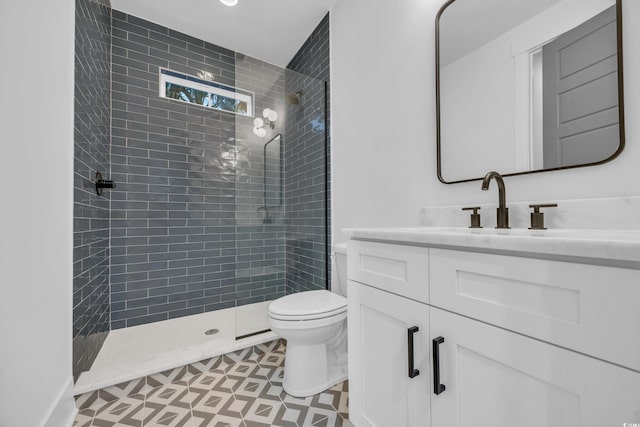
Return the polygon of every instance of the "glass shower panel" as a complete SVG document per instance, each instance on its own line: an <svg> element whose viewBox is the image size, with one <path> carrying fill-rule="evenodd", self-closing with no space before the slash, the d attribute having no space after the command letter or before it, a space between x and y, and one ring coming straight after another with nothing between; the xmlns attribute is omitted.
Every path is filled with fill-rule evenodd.
<svg viewBox="0 0 640 427"><path fill-rule="evenodd" d="M236 54L235 87L254 92L254 108L253 117L236 116L236 328L236 338L268 330L268 305L273 300L301 290L326 288L326 209L325 126L325 83L320 81L241 54Z"/></svg>
<svg viewBox="0 0 640 427"><path fill-rule="evenodd" d="M303 291L325 289L329 288L328 268L327 225L327 140L326 95L325 82L287 69L285 76L286 119L285 128L285 219L286 243L285 248L286 266L286 295Z"/></svg>
<svg viewBox="0 0 640 427"><path fill-rule="evenodd" d="M265 203L265 163L264 152L272 154L271 148L281 144L284 140L285 103L283 98L285 77L284 69L244 55L236 54L236 64L235 69L236 87L253 92L254 96L254 111L252 117L236 116L236 143L237 155L236 198L236 338L268 329L266 313L268 302L285 294L285 230L284 205L278 206ZM266 109L269 117L262 115ZM280 143L273 140L279 136Z"/></svg>

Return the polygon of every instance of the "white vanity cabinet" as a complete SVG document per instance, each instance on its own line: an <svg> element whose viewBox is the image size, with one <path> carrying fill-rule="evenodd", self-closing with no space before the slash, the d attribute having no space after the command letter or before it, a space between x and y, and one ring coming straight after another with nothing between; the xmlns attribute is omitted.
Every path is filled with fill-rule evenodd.
<svg viewBox="0 0 640 427"><path fill-rule="evenodd" d="M596 359L452 313L432 307L430 311L431 336L444 336L446 341L439 348L440 379L447 389L439 395L431 394L432 427L473 426L498 427L587 427L619 426L640 420L640 374Z"/></svg>
<svg viewBox="0 0 640 427"><path fill-rule="evenodd" d="M367 286L349 281L349 336L356 338L349 341L349 372L350 388L349 405L350 419L356 426L425 427L430 425L429 412L429 354L427 344L429 340L428 314L423 304ZM409 340L413 340L413 350L409 344ZM358 392L353 393L354 384ZM409 365L412 356L413 366Z"/></svg>
<svg viewBox="0 0 640 427"><path fill-rule="evenodd" d="M430 425L429 402L429 388L430 380L428 343L429 339L429 318L425 303L428 299L428 250L394 245L384 245L359 241L356 257L349 255L348 309L349 365L350 394L349 399L350 420L357 426L425 427ZM404 296L396 295L383 290L384 286ZM351 391L355 385L357 390L355 394ZM406 295L419 300L409 299ZM351 264L357 257L357 263Z"/></svg>
<svg viewBox="0 0 640 427"><path fill-rule="evenodd" d="M355 426L508 427L622 426L626 423L640 423L640 375L637 371L640 310L628 310L640 300L640 283L637 270L625 269L424 247L352 240L349 244L348 263L349 291L349 350L350 418ZM414 338L413 359L419 376L409 378L408 328L419 326ZM428 290L421 293L414 288L420 285ZM436 395L438 383L445 389Z"/></svg>

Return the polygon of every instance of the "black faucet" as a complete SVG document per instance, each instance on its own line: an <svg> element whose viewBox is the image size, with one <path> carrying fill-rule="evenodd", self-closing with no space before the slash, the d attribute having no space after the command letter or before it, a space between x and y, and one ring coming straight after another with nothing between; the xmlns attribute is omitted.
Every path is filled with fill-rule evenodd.
<svg viewBox="0 0 640 427"><path fill-rule="evenodd" d="M510 228L509 223L508 209L506 206L506 192L504 182L502 176L498 172L492 171L485 175L482 185L482 190L488 190L491 179L495 179L497 183L498 187L499 197L499 206L497 209L497 216L496 229L506 229Z"/></svg>

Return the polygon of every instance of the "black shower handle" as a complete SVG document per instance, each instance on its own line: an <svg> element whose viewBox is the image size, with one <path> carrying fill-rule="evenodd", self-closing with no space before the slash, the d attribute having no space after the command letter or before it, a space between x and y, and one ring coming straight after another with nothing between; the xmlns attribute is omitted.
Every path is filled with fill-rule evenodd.
<svg viewBox="0 0 640 427"><path fill-rule="evenodd" d="M100 172L97 172L94 179L95 185L96 194L99 196L102 196L102 192L101 190L105 188L109 189L113 189L116 188L116 184L111 180L104 180Z"/></svg>

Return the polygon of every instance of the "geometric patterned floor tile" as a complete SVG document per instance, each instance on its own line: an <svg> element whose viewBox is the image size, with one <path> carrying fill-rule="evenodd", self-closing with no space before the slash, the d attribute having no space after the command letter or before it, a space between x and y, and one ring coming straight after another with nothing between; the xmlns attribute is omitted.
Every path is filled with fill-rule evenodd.
<svg viewBox="0 0 640 427"><path fill-rule="evenodd" d="M201 398L194 401L192 408L192 412L197 412L213 414L221 413L223 409L227 406L229 401L233 399L233 395L216 391L210 391Z"/></svg>
<svg viewBox="0 0 640 427"><path fill-rule="evenodd" d="M222 362L222 356L217 356L212 358L207 359L191 364L190 366L194 372L194 375L205 372L215 370L219 370L224 371L224 367L220 369L220 365Z"/></svg>
<svg viewBox="0 0 640 427"><path fill-rule="evenodd" d="M284 377L284 367L275 367L268 377L268 379L272 384L282 386ZM264 365L260 365L264 367L266 366Z"/></svg>
<svg viewBox="0 0 640 427"><path fill-rule="evenodd" d="M305 397L295 397L287 394L283 391L281 395L282 400L285 405L310 407L312 403L313 396Z"/></svg>
<svg viewBox="0 0 640 427"><path fill-rule="evenodd" d="M306 415L306 419L300 424L306 426L317 426L322 427L335 426L342 425L342 417L334 410L324 409L322 408L310 407Z"/></svg>
<svg viewBox="0 0 640 427"><path fill-rule="evenodd" d="M250 421L258 425L262 424L272 426L270 425L275 425L275 420L279 410L281 403L269 400L255 399L252 405L247 413L244 417L245 422Z"/></svg>
<svg viewBox="0 0 640 427"><path fill-rule="evenodd" d="M188 365L172 369L158 373L150 375L146 377L147 385L152 388L163 386L163 385L179 381L186 381L191 375L188 369Z"/></svg>
<svg viewBox="0 0 640 427"><path fill-rule="evenodd" d="M189 392L188 383L185 381L180 381L175 383L170 383L152 390L147 393L145 397L145 400L168 406L174 406L189 409L190 407Z"/></svg>
<svg viewBox="0 0 640 427"><path fill-rule="evenodd" d="M83 394L76 397L76 407L81 410L90 408L94 409L99 406L103 406L104 404L124 397L133 396L144 392L146 382L145 378L140 378L111 386Z"/></svg>
<svg viewBox="0 0 640 427"><path fill-rule="evenodd" d="M208 414L204 413L194 412L193 417L193 426L202 427L245 427L244 420L219 414Z"/></svg>
<svg viewBox="0 0 640 427"><path fill-rule="evenodd" d="M143 420L145 425L155 425L162 426L179 427L187 425L191 417L191 398L188 385L186 381L180 381L176 383L167 384L154 390L146 396Z"/></svg>
<svg viewBox="0 0 640 427"><path fill-rule="evenodd" d="M281 396L284 392L281 385L275 384L269 382L269 384L262 391L259 398L263 400L273 401L278 403L282 402Z"/></svg>
<svg viewBox="0 0 640 427"><path fill-rule="evenodd" d="M225 375L225 377L219 381L219 383L215 385L215 389L228 393L232 393L240 387L244 381L246 377L239 376Z"/></svg>
<svg viewBox="0 0 640 427"><path fill-rule="evenodd" d="M286 348L284 340L276 340L272 342L205 360L182 367L151 375L137 382L126 383L78 397L76 404L86 406L79 412L72 427L272 427L350 427L348 420L348 382L342 382L321 393L305 398L297 398L287 395L282 388Z"/></svg>
<svg viewBox="0 0 640 427"><path fill-rule="evenodd" d="M145 385L145 378L139 378L139 379L122 383L112 386L107 387L101 390L100 391L100 397L106 401L110 401L118 399L129 396L133 396L144 392Z"/></svg>
<svg viewBox="0 0 640 427"><path fill-rule="evenodd" d="M185 408L174 406L167 406L153 402L145 402L145 407L143 413L143 426L157 426L178 427L191 426L192 413L190 407Z"/></svg>
<svg viewBox="0 0 640 427"><path fill-rule="evenodd" d="M245 361L238 362L228 367L225 373L229 376L244 377L248 377L257 365L255 361L243 360Z"/></svg>
<svg viewBox="0 0 640 427"><path fill-rule="evenodd" d="M93 420L93 416L95 411L91 410L85 410L80 410L74 421L73 426L74 427L87 427L91 426Z"/></svg>
<svg viewBox="0 0 640 427"><path fill-rule="evenodd" d="M338 412L344 419L348 419L348 394L348 381L345 382L336 385L326 392L330 393L335 395L334 399L332 403L334 408L338 410Z"/></svg>
<svg viewBox="0 0 640 427"><path fill-rule="evenodd" d="M276 373L279 368L278 366L255 364L251 369L247 377L258 379L262 379L269 380Z"/></svg>
<svg viewBox="0 0 640 427"><path fill-rule="evenodd" d="M234 395L226 401L218 413L223 416L228 417L239 419L243 419L248 412L252 405L255 399L245 396Z"/></svg>
<svg viewBox="0 0 640 427"><path fill-rule="evenodd" d="M257 360L257 361L260 366L271 367L284 367L284 354L278 353L267 353Z"/></svg>
<svg viewBox="0 0 640 427"><path fill-rule="evenodd" d="M102 427L123 426L127 426L142 427L142 416L145 404L144 399L125 397L120 399L107 403L97 410L93 420L93 425Z"/></svg>
<svg viewBox="0 0 640 427"><path fill-rule="evenodd" d="M84 393L75 397L76 407L81 411L92 407L98 404L99 395L100 390L96 390L90 392ZM104 401L100 403L105 403Z"/></svg>
<svg viewBox="0 0 640 427"><path fill-rule="evenodd" d="M234 391L234 395L238 397L240 396L249 397L253 399L259 398L265 391L270 389L270 384L268 380L259 378L253 378L249 377L244 379L241 385Z"/></svg>
<svg viewBox="0 0 640 427"><path fill-rule="evenodd" d="M282 405L279 409L274 425L286 427L293 427L302 426L309 408L304 406L292 405Z"/></svg>
<svg viewBox="0 0 640 427"><path fill-rule="evenodd" d="M195 375L190 378L188 382L190 387L195 387L204 389L208 390L212 390L218 387L218 385L226 380L226 374L222 371L208 371Z"/></svg>

